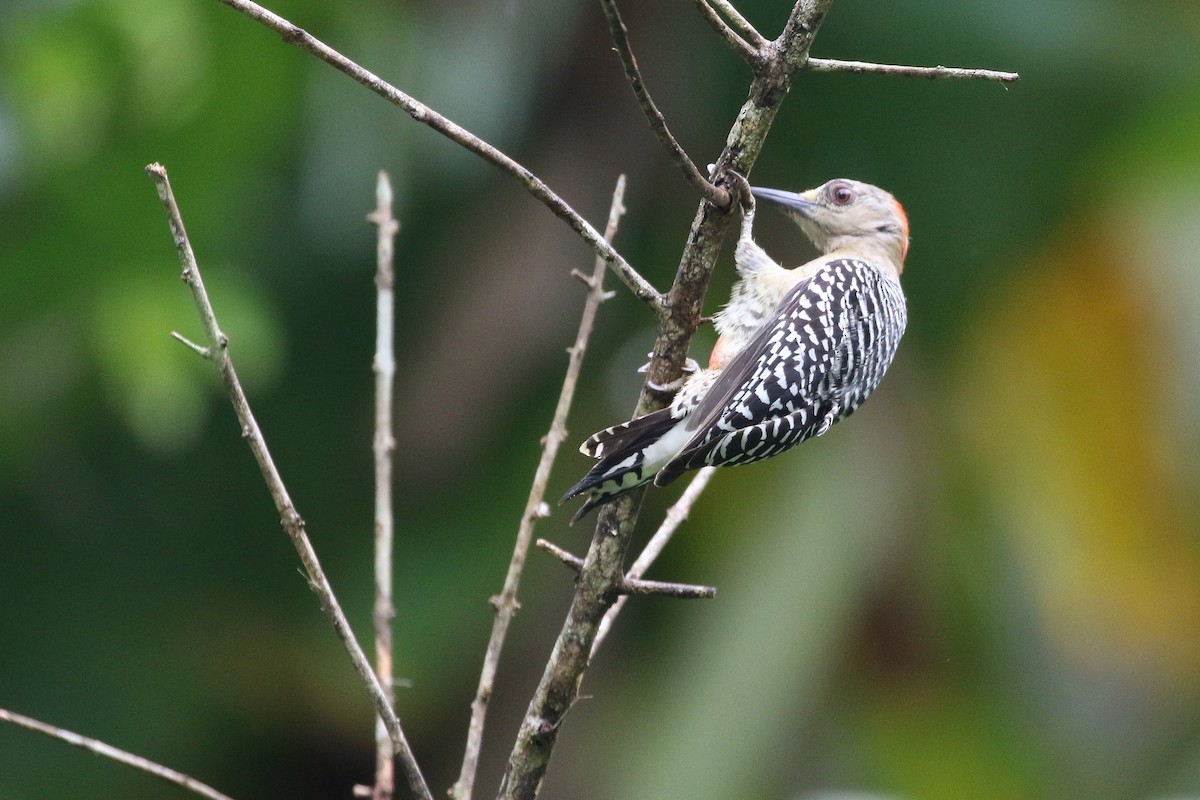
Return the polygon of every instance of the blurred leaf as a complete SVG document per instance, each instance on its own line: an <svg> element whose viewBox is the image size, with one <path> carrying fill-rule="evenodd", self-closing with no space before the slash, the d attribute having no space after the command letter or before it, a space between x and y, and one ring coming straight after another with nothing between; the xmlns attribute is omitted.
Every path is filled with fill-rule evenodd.
<svg viewBox="0 0 1200 800"><path fill-rule="evenodd" d="M1174 401L1178 379L1195 371L1169 356L1180 351L1170 338L1178 329L1161 329L1162 311L1176 302L1170 286L1144 279L1160 251L1128 247L1124 236L1139 229L1138 218L1161 220L1161 205L1119 202L1120 216L1098 220L1081 215L996 301L978 323L978 332L960 363L965 392L958 413L1003 504L999 509L1025 558L1051 640L1070 657L1138 673L1167 693L1200 670L1200 554L1195 533L1200 527L1191 490L1198 478L1179 432ZM1143 195L1127 181L1118 187L1125 200Z"/></svg>
<svg viewBox="0 0 1200 800"><path fill-rule="evenodd" d="M206 418L204 398L214 390L221 391L220 379L211 364L168 336L174 330L194 331L200 327L194 313L187 320L179 317L180 302L170 294L188 295L188 288L176 281L149 281L144 278L121 285L111 285L98 293L91 317L91 340L110 397L142 444L155 451L170 452L193 446ZM219 322L231 341L230 350L241 378L248 391L256 386L270 386L282 371L283 346L279 332L280 328L263 296L242 279L225 275L219 264L205 271L205 279ZM203 346L209 345L202 331L184 336ZM161 272L162 264L146 268L145 275Z"/></svg>

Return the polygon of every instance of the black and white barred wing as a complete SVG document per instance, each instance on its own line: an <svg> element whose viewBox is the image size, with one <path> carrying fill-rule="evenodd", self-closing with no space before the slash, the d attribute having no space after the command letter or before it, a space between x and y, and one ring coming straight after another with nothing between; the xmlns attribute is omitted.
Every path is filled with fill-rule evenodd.
<svg viewBox="0 0 1200 800"><path fill-rule="evenodd" d="M892 360L906 321L903 295L898 284L870 265L857 260L832 261L787 294L774 317L726 367L710 391L691 414L686 427L693 436L659 473L654 483L664 486L684 471L709 465L728 466L754 462L781 453L809 438L823 434L833 424L853 412L875 388Z"/></svg>

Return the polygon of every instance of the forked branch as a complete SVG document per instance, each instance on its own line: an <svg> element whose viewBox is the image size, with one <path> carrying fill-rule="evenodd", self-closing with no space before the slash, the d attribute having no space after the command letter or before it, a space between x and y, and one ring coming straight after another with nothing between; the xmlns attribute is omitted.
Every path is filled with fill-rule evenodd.
<svg viewBox="0 0 1200 800"><path fill-rule="evenodd" d="M648 542L641 553L628 570L625 577L626 582L640 579L663 551L680 526L687 518L692 508L711 480L717 468L709 466L698 471L681 496L667 511L664 521ZM622 595L607 611L601 621L592 645L590 658L594 658L627 600L628 595Z"/></svg>
<svg viewBox="0 0 1200 800"><path fill-rule="evenodd" d="M712 587L674 582L651 581L632 576L627 576L611 588L613 592L622 597L635 594L648 595L655 595L680 599L710 599L715 597L716 589ZM583 572L584 560L544 539L539 539L536 544L542 549L552 555L577 574Z"/></svg>
<svg viewBox="0 0 1200 800"><path fill-rule="evenodd" d="M695 0L697 7L708 22L738 56L751 65L758 65L763 59L770 42L764 37L726 0ZM740 33L722 18L714 6L720 8L739 29Z"/></svg>
<svg viewBox="0 0 1200 800"><path fill-rule="evenodd" d="M145 168L154 183L165 210L182 267L182 279L189 286L210 343L199 351L217 367L241 426L242 435L249 445L277 508L282 526L300 557L312 589L319 597L322 610L329 619L347 652L379 715L383 719L412 791L421 800L432 800L432 796L387 696L351 629L307 535L304 522L294 505L277 469L238 378L228 351L228 339L219 326L208 296L165 169L161 164L151 164Z"/></svg>
<svg viewBox="0 0 1200 800"><path fill-rule="evenodd" d="M815 72L849 72L857 74L884 74L931 79L961 79L995 81L1006 84L1019 81L1019 73L985 69L936 66L932 67L899 65L836 59L810 58L805 61L803 69ZM738 56L757 69L764 68L770 60L773 43L763 37L746 18L741 15L729 0L695 0L697 7L708 22Z"/></svg>
<svg viewBox="0 0 1200 800"><path fill-rule="evenodd" d="M600 509L589 549L581 567L574 598L539 685L525 715L507 765L499 797L511 800L534 798L543 780L564 716L575 703L599 626L625 578L624 560L644 491L638 490L619 496ZM701 306L730 217L726 210L704 201L697 210L660 325L647 376L635 413L640 416L665 406L670 396L650 389L650 385L667 386L680 376L691 338L700 318ZM718 186L728 168L747 176L755 162L794 73L801 66L832 0L799 0L772 51L772 68L758 70L713 171Z"/></svg>
<svg viewBox="0 0 1200 800"><path fill-rule="evenodd" d="M702 2L709 3L728 19L741 35L754 45L758 49L764 48L769 42L736 8L729 0L701 0Z"/></svg>

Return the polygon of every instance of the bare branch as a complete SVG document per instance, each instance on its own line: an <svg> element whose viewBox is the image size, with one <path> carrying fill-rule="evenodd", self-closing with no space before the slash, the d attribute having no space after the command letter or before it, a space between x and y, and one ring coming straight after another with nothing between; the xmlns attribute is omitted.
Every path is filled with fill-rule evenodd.
<svg viewBox="0 0 1200 800"><path fill-rule="evenodd" d="M716 596L716 588L707 586L669 582L653 581L638 579L626 579L618 586L617 590L623 597L634 594L643 595L654 595L682 599L710 599Z"/></svg>
<svg viewBox="0 0 1200 800"><path fill-rule="evenodd" d="M693 506L706 487L716 471L716 467L709 466L699 470L681 496L667 511L664 521L652 537L626 574L626 581L640 579L663 551L679 527L687 518ZM622 596L608 610L601 621L589 657L594 659L597 652L610 631L615 619L623 607L627 596Z"/></svg>
<svg viewBox="0 0 1200 800"><path fill-rule="evenodd" d="M938 66L930 67L897 65L835 59L809 58L805 66L808 70L816 72L848 72L858 74L879 74L896 75L929 79L939 79L943 78L985 80L1009 83L1019 81L1019 73L981 69Z"/></svg>
<svg viewBox="0 0 1200 800"><path fill-rule="evenodd" d="M742 16L742 12L738 11L729 0L703 0L716 7L716 11L719 11L727 17L733 25L751 46L758 50L762 50L771 44L769 39L761 34L755 26L750 24L750 20Z"/></svg>
<svg viewBox="0 0 1200 800"><path fill-rule="evenodd" d="M238 378L228 351L228 339L220 329L203 283L165 168L159 164L151 164L145 168L155 184L164 207L183 269L183 279L188 285L210 341L210 358L216 365L241 425L242 435L248 442L279 513L282 526L292 542L305 568L310 585L319 598L322 610L329 619L348 653L375 706L376 711L385 722L413 793L423 800L433 799L405 737L399 720L352 631L305 531L305 524L295 507L274 463Z"/></svg>
<svg viewBox="0 0 1200 800"><path fill-rule="evenodd" d="M393 191L388 175L381 171L378 176L376 190L376 208L367 219L377 226L377 269L376 273L377 307L376 346L373 367L375 374L375 429L372 448L375 463L374 560L375 595L373 614L376 672L387 700L394 708L393 649L392 622L395 616L392 594L394 516L392 498L393 455L396 447L393 431L393 390L396 367L394 351L394 245L399 226L393 215ZM376 770L372 793L373 800L391 800L394 793L394 755L389 733L382 719L376 718Z"/></svg>
<svg viewBox="0 0 1200 800"><path fill-rule="evenodd" d="M707 0L729 19L745 38L749 40L756 48L763 49L769 42L733 5L729 0Z"/></svg>
<svg viewBox="0 0 1200 800"><path fill-rule="evenodd" d="M208 347L202 346L190 340L177 332L172 331L171 336L184 345L202 357L211 360L212 356L212 350Z"/></svg>
<svg viewBox="0 0 1200 800"><path fill-rule="evenodd" d="M470 720L464 758L459 778L449 793L457 800L468 800L472 794L481 750L484 725L500 657L509 625L519 606L517 594L535 523L543 515L545 491L558 450L567 436L566 421L572 404L584 357L600 304L611 295L602 288L606 262L597 257L590 277L574 272L588 289L576 338L569 352L568 366L550 428L543 441L542 452L519 527L512 557L501 593L491 600L496 612ZM624 209L625 175L620 175L612 196L605 234L606 241L612 242Z"/></svg>
<svg viewBox="0 0 1200 800"><path fill-rule="evenodd" d="M672 582L650 581L635 577L626 577L611 589L620 596L618 603L626 596L635 594L644 595L656 595L684 599L710 599L716 595L716 589L712 587ZM544 539L537 539L537 546L549 553L578 575L584 569L584 560Z"/></svg>
<svg viewBox="0 0 1200 800"><path fill-rule="evenodd" d="M583 564L583 559L556 545L548 540L539 538L536 542L537 546L556 558L566 566L577 574L582 570Z"/></svg>
<svg viewBox="0 0 1200 800"><path fill-rule="evenodd" d="M324 61L401 109L415 120L428 126L516 178L529 192L578 233L611 268L636 297L651 308L658 317L662 315L663 296L644 278L580 215L531 171L502 152L442 115L396 88L284 18L249 0L219 0L224 4L247 15L281 35L286 43L294 45Z"/></svg>
<svg viewBox="0 0 1200 800"><path fill-rule="evenodd" d="M210 800L232 800L228 796L186 774L112 746L96 739L78 734L5 709L0 709L0 720L92 752L97 755L142 771Z"/></svg>
<svg viewBox="0 0 1200 800"><path fill-rule="evenodd" d="M763 56L763 49L767 42L755 32L757 46L752 45L744 39L728 24L717 13L710 4L709 0L695 0L696 5L705 18L718 34L728 43L731 48L740 58L753 66L757 66Z"/></svg>
<svg viewBox="0 0 1200 800"><path fill-rule="evenodd" d="M671 133L665 119L646 89L628 38L628 31L622 19L615 0L601 0L615 48L622 62L626 76L652 131L667 150L672 159L680 168L688 182L702 195L718 206L727 207L731 201L729 192L712 184L699 170Z"/></svg>

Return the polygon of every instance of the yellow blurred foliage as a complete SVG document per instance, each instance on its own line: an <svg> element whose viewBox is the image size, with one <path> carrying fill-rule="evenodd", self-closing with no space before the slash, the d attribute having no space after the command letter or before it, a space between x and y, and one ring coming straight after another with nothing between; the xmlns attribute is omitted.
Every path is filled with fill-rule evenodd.
<svg viewBox="0 0 1200 800"><path fill-rule="evenodd" d="M1188 489L1195 477L1180 474L1179 465L1188 461L1175 453L1185 439L1174 431L1166 392L1173 375L1156 327L1156 299L1136 277L1141 270L1121 262L1113 228L1092 221L1069 229L1011 281L979 317L961 369L961 420L998 508L986 509L1011 539L1027 578L1048 644L1079 665L1138 672L1167 689L1200 677L1200 535Z"/></svg>

